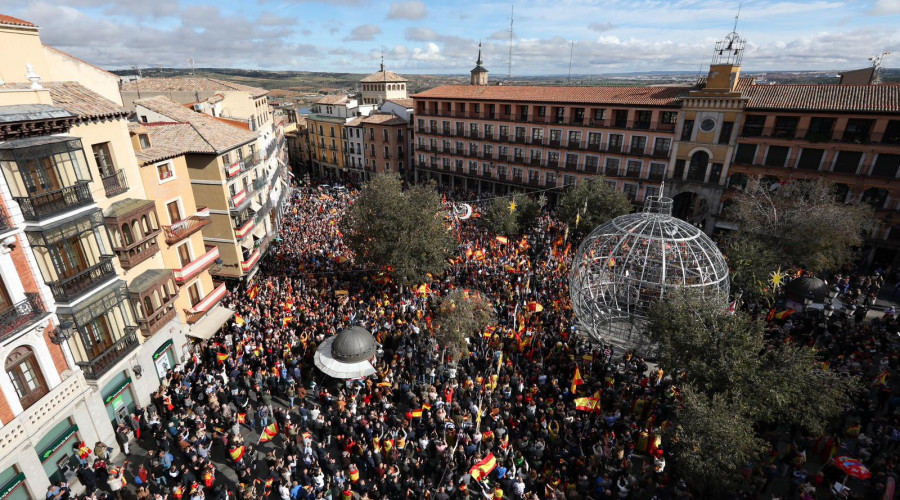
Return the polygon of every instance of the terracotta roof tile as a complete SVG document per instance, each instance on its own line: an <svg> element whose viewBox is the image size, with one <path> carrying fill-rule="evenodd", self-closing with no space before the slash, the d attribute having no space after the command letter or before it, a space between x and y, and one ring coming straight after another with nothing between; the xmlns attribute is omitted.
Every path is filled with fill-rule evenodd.
<svg viewBox="0 0 900 500"><path fill-rule="evenodd" d="M802 111L895 113L900 112L900 86L880 85L753 85L745 89L749 99L747 110L762 109L776 109Z"/></svg>
<svg viewBox="0 0 900 500"><path fill-rule="evenodd" d="M367 76L361 79L360 82L365 83L369 83L386 82L390 83L399 82L407 82L408 80L400 76L393 72L389 71L380 71L373 74Z"/></svg>
<svg viewBox="0 0 900 500"><path fill-rule="evenodd" d="M13 25L17 26L30 27L37 27L36 25L30 22L19 19L11 16L0 14L0 24Z"/></svg>
<svg viewBox="0 0 900 500"><path fill-rule="evenodd" d="M152 147L135 152L138 161L145 165L189 153L215 153L213 149L189 123L157 123L155 124L130 124L129 129L135 133L147 133Z"/></svg>
<svg viewBox="0 0 900 500"><path fill-rule="evenodd" d="M446 85L438 87L413 95L414 99L430 98L447 99L461 99L491 101L516 101L581 104L612 104L646 106L677 106L679 98L687 94L689 87L671 86L643 87L588 87L526 86L497 86Z"/></svg>
<svg viewBox="0 0 900 500"><path fill-rule="evenodd" d="M375 114L362 118L362 123L368 124L387 125L394 125L407 124L406 121L392 114L381 113L379 114Z"/></svg>
<svg viewBox="0 0 900 500"><path fill-rule="evenodd" d="M387 99L387 102L391 102L399 105L406 108L414 108L415 104L414 99L410 98L396 98L392 99Z"/></svg>
<svg viewBox="0 0 900 500"><path fill-rule="evenodd" d="M76 115L81 119L104 118L118 116L125 116L129 114L128 110L92 91L76 82L41 82L42 86L49 91L53 104ZM5 84L4 88L11 89L30 89L30 82L14 82Z"/></svg>
<svg viewBox="0 0 900 500"><path fill-rule="evenodd" d="M180 104L163 96L156 96L135 101L135 105L139 105L164 116L175 122L188 123L215 152L222 152L253 141L257 138L255 134L224 123L214 117L185 108Z"/></svg>
<svg viewBox="0 0 900 500"><path fill-rule="evenodd" d="M217 92L240 91L246 91L254 98L262 97L269 92L264 89L212 78L200 77L178 77L166 78L148 77L137 80L127 82L122 85L122 92L182 92L205 91Z"/></svg>
<svg viewBox="0 0 900 500"><path fill-rule="evenodd" d="M317 104L332 105L343 104L349 102L349 97L345 95L329 95L322 98L315 103Z"/></svg>

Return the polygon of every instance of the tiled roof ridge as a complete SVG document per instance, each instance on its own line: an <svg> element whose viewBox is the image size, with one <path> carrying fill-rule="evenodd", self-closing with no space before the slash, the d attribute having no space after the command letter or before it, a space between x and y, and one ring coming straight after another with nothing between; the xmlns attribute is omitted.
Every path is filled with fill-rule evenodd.
<svg viewBox="0 0 900 500"><path fill-rule="evenodd" d="M31 27L38 28L35 24L15 17L3 14L0 14L0 24L14 25L16 26Z"/></svg>

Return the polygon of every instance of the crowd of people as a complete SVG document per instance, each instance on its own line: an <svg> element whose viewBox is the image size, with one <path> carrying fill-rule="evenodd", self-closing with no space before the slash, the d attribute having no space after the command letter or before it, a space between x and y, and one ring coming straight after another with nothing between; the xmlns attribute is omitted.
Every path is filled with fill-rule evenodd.
<svg viewBox="0 0 900 500"><path fill-rule="evenodd" d="M447 217L457 244L447 272L415 286L401 286L376 269L361 269L343 242L339 224L355 193L302 187L293 193L280 232L255 281L224 300L237 314L217 335L194 346L194 356L169 372L148 408L137 407L132 424L116 431L123 453L135 441L149 456L124 465L127 491L142 499L280 499L475 498L560 499L691 498L695 493L667 462L666 432L679 401L672 378L630 351L589 343L577 333L568 297L567 274L573 256L566 226L545 210L525 236L505 239L489 233L475 216L467 220ZM900 461L898 406L890 374L898 363L893 348L898 325L894 317L858 324L800 315L770 324L771 341L794 341L816 346L832 368L862 375L870 390L821 436L805 436L794 428L773 438L770 456L747 465L744 484L733 498L822 498L838 475L822 464L837 454L851 453L866 461L875 477L854 487L849 495L880 494ZM498 325L470 338L469 355L454 360L431 334L438 299L456 288L483 295L494 307ZM346 382L319 373L312 359L319 343L352 325L362 325L377 338L376 375ZM867 300L874 279L850 275L842 289L848 300Z"/></svg>

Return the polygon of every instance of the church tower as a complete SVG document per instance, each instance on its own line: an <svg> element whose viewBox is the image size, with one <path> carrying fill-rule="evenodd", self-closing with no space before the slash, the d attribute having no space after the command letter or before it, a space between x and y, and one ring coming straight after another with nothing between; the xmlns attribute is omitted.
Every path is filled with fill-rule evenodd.
<svg viewBox="0 0 900 500"><path fill-rule="evenodd" d="M479 43L478 57L476 63L476 67L471 70L471 85L476 86L484 86L488 84L488 70L482 66L483 64L481 52L481 43Z"/></svg>

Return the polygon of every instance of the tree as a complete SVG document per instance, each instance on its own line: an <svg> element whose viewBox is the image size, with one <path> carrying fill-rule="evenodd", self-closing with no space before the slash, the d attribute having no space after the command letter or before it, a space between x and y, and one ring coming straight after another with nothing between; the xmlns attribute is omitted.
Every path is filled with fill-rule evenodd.
<svg viewBox="0 0 900 500"><path fill-rule="evenodd" d="M771 184L762 179L751 179L743 191L737 196L728 211L729 216L738 223L742 234L760 239L762 243L770 246L785 260L784 265L794 265L814 271L834 269L853 259L855 247L862 245L864 231L872 227L873 213L871 206L859 203L843 203L836 200L834 185L822 180L809 181L803 180L780 184Z"/></svg>
<svg viewBox="0 0 900 500"><path fill-rule="evenodd" d="M534 221L540 210L536 202L526 195L517 193L509 197L497 197L490 201L485 209L484 221L490 231L500 235L516 236L525 232Z"/></svg>
<svg viewBox="0 0 900 500"><path fill-rule="evenodd" d="M671 450L678 472L700 491L702 498L718 498L735 497L739 487L740 473L746 462L757 458L764 450L765 442L757 437L753 430L753 423L738 404L728 401L721 395L708 396L687 387L683 392L682 406L676 411L676 421L672 432L674 436Z"/></svg>
<svg viewBox="0 0 900 500"><path fill-rule="evenodd" d="M399 282L405 284L422 282L426 274L439 275L446 269L448 256L452 246L452 241L441 215L441 199L432 186L414 186L404 191L400 177L392 173L375 176L363 189L341 222L341 228L346 242L355 255L356 262L364 265L393 269L393 277Z"/></svg>
<svg viewBox="0 0 900 500"><path fill-rule="evenodd" d="M623 193L616 191L605 182L602 176L591 178L578 184L566 192L561 199L558 211L559 218L568 224L570 231L570 235L575 241L579 241L596 227L618 216L631 213L633 209L631 202Z"/></svg>
<svg viewBox="0 0 900 500"><path fill-rule="evenodd" d="M770 245L759 238L746 234L738 233L730 236L721 242L724 250L724 255L729 265L732 290L742 291L745 300L752 300L769 303L774 296L774 289L769 282L771 274L786 264L780 254Z"/></svg>
<svg viewBox="0 0 900 500"><path fill-rule="evenodd" d="M468 339L471 335L483 332L487 327L496 323L495 312L490 303L480 293L457 289L441 298L436 311L433 324L435 337L439 344L457 361L462 356L468 354Z"/></svg>
<svg viewBox="0 0 900 500"><path fill-rule="evenodd" d="M753 424L757 422L797 425L810 432L820 432L828 421L844 409L859 386L856 379L822 368L814 349L767 341L762 320L756 320L741 312L727 315L724 304L692 292L672 293L651 307L648 314L648 332L659 347L659 365L690 393L692 399L685 398L683 409L676 413L676 437L685 455L676 455L680 471L684 467L699 485L718 480L718 487L725 488L736 479L735 462L721 448L734 439L736 454L742 457L753 450Z"/></svg>

